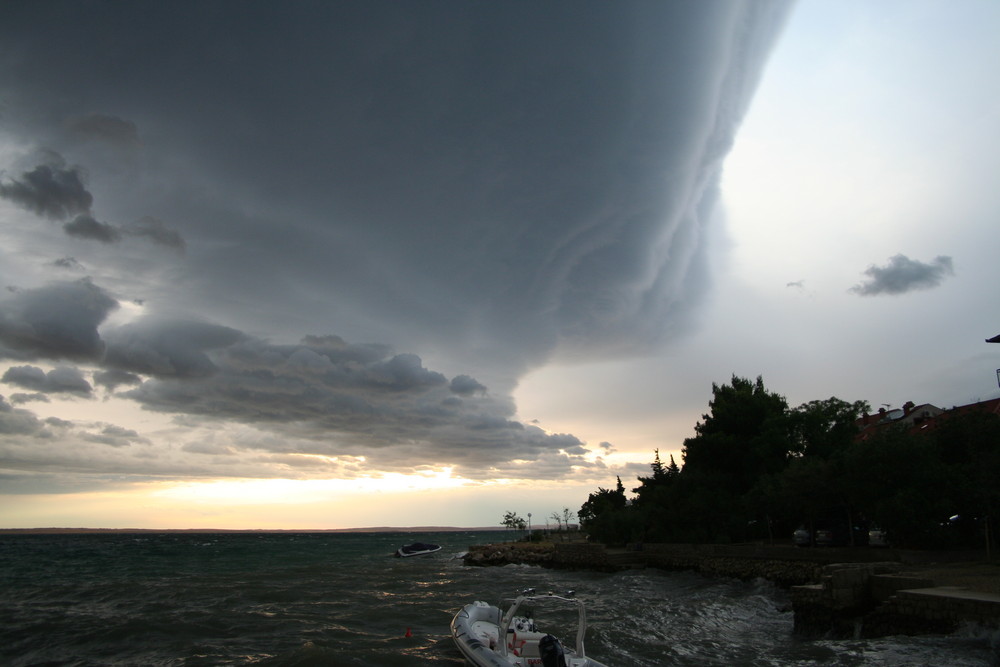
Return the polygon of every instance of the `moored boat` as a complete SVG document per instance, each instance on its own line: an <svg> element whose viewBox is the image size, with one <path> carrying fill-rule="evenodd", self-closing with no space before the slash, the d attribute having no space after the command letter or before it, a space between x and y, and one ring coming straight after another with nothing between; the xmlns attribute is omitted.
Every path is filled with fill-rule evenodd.
<svg viewBox="0 0 1000 667"><path fill-rule="evenodd" d="M441 546L435 544L417 542L400 547L394 554L398 557L408 557L424 555L436 552L441 550Z"/></svg>
<svg viewBox="0 0 1000 667"><path fill-rule="evenodd" d="M584 642L587 627L584 603L571 595L535 594L533 589L524 592L513 600L505 612L499 607L479 600L466 605L457 613L451 624L452 637L467 661L479 667L607 667L603 664L585 655ZM533 612L528 610L536 606L575 607L577 612L575 646L571 648L564 646L557 637L537 629Z"/></svg>

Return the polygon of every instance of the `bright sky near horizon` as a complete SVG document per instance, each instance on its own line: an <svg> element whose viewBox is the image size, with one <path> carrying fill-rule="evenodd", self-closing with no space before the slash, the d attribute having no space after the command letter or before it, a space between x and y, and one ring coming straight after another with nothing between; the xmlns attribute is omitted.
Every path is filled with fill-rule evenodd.
<svg viewBox="0 0 1000 667"><path fill-rule="evenodd" d="M635 485L657 449L678 459L716 384L758 375L793 406L830 396L896 407L908 400L948 407L996 397L1000 347L983 341L999 332L996 249L1000 248L1000 80L1000 4L989 0L806 0L802 2L282 3L253 2L129 4L43 0L0 7L0 305L0 527L277 528L498 524L506 510L533 514L536 526L566 506L575 511L598 486Z"/></svg>

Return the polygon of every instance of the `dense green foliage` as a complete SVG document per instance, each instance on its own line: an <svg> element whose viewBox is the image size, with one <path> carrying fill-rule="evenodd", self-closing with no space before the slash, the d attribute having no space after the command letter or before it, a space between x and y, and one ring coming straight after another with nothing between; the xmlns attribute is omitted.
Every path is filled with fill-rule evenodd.
<svg viewBox="0 0 1000 667"><path fill-rule="evenodd" d="M788 543L795 528L804 527L812 537L818 527L831 530L840 544L866 544L870 527L878 526L887 531L894 545L915 548L983 548L986 520L1000 505L1000 416L976 411L949 413L935 420L934 427L921 431L909 425L880 427L866 439L859 438L859 419L870 410L867 402L829 398L789 408L783 396L767 391L760 376L754 382L734 376L729 385L713 385L709 412L694 427L695 435L683 442L683 465L664 464L656 450L651 476L639 477L630 499L619 477L615 490L601 489L591 494L579 513L581 523L591 536L605 543L648 542L726 543L759 540Z"/></svg>

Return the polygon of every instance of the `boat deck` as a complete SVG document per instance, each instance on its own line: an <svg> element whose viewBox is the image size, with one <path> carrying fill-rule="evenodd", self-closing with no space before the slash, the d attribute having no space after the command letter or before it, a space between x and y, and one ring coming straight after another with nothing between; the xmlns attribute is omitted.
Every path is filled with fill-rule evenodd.
<svg viewBox="0 0 1000 667"><path fill-rule="evenodd" d="M472 622L470 627L471 633L476 637L484 644L495 650L499 643L499 630L495 623L483 620Z"/></svg>

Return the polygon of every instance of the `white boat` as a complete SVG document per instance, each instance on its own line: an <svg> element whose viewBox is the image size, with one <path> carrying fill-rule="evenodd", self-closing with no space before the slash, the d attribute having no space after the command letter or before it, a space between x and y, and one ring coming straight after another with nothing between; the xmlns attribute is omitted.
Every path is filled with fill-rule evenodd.
<svg viewBox="0 0 1000 667"><path fill-rule="evenodd" d="M476 601L466 605L457 613L450 626L454 641L468 662L479 667L525 667L529 666L550 667L605 667L607 666L585 655L584 640L587 628L585 608L583 602L572 595L536 594L533 589L524 592L513 600L505 613L501 608L482 601ZM577 612L575 644L573 648L566 647L554 636L537 629L531 608L543 605L547 607L575 607Z"/></svg>
<svg viewBox="0 0 1000 667"><path fill-rule="evenodd" d="M430 554L441 550L441 546L434 544L417 542L400 547L394 554L398 557L410 557Z"/></svg>

